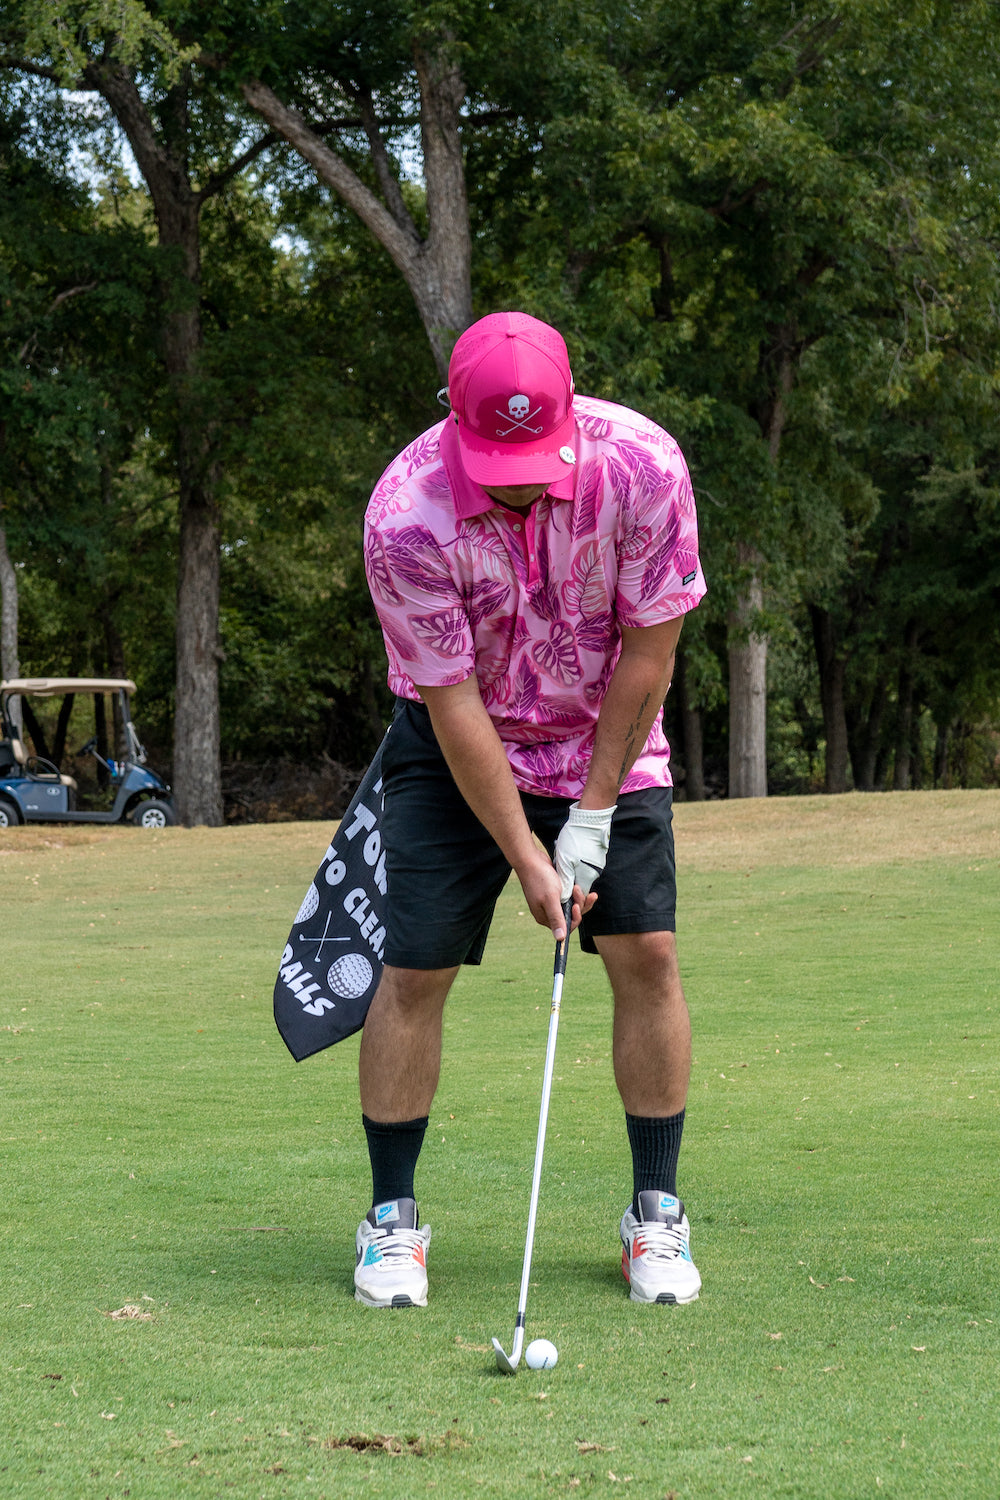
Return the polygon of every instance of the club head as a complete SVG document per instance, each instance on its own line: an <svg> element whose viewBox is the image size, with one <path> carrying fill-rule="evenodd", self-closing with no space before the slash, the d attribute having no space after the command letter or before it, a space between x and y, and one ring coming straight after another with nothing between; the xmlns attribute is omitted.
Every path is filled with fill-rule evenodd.
<svg viewBox="0 0 1000 1500"><path fill-rule="evenodd" d="M498 1339L494 1337L492 1342L496 1357L498 1367L501 1372L512 1375L516 1374L520 1356L519 1340L516 1333L510 1359L505 1353Z"/></svg>

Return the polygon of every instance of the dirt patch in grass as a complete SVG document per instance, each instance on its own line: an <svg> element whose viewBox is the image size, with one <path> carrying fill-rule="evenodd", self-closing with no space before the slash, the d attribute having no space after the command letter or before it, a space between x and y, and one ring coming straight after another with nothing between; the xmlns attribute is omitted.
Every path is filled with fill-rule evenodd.
<svg viewBox="0 0 1000 1500"><path fill-rule="evenodd" d="M325 1439L320 1446L325 1450L350 1450L359 1453L383 1452L393 1456L409 1456L422 1457L466 1447L466 1442L454 1433L447 1432L439 1436L405 1438L377 1433L370 1435L361 1433Z"/></svg>

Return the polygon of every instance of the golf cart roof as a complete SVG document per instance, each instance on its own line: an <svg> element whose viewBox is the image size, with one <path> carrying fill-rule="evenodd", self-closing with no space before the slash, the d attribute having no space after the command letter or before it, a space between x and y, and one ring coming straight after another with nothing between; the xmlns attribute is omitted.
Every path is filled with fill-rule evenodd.
<svg viewBox="0 0 1000 1500"><path fill-rule="evenodd" d="M124 691L129 694L136 692L136 685L131 679L87 678L33 678L5 680L0 684L0 692L7 694L26 694L40 696L52 696L87 692Z"/></svg>

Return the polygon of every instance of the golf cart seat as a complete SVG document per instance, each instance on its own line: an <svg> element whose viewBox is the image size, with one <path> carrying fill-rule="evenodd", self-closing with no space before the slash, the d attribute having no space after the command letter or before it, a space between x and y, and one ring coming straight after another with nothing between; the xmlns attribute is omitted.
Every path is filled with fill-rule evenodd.
<svg viewBox="0 0 1000 1500"><path fill-rule="evenodd" d="M9 747L15 763L33 780L40 781L57 782L73 791L77 790L77 782L72 776L62 773L51 763L36 757L29 757L21 740L14 736L5 742ZM36 767L44 767L45 769L29 770L29 759L34 761Z"/></svg>

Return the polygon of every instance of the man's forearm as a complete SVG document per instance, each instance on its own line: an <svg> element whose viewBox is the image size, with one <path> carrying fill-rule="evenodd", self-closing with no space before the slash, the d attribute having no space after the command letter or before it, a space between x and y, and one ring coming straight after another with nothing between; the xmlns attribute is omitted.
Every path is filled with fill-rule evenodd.
<svg viewBox="0 0 1000 1500"><path fill-rule="evenodd" d="M612 675L599 715L591 764L580 805L584 809L608 808L616 802L621 786L642 750L670 684L681 625L680 619L660 626L623 632L623 649Z"/></svg>
<svg viewBox="0 0 1000 1500"><path fill-rule="evenodd" d="M493 837L515 871L535 855L536 850L502 743L483 704L474 679L469 679L469 687L442 689L420 688L430 715L436 737L457 785L468 805Z"/></svg>

